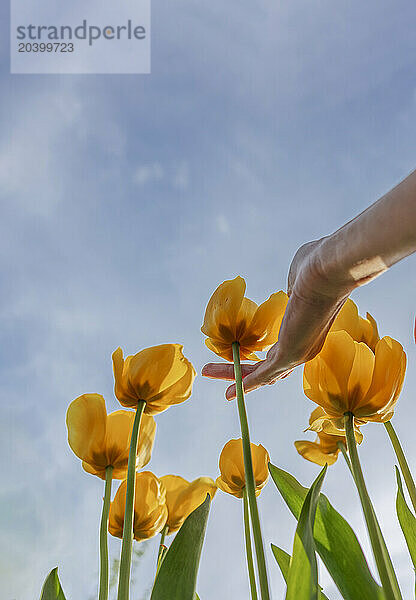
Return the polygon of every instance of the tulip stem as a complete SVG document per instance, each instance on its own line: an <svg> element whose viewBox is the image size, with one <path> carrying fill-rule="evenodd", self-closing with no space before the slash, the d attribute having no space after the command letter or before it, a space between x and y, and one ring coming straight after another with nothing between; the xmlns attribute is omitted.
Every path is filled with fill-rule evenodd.
<svg viewBox="0 0 416 600"><path fill-rule="evenodd" d="M157 572L159 569L160 564L163 551L165 538L168 530L168 526L166 525L165 525L161 532L161 535L159 547L157 559Z"/></svg>
<svg viewBox="0 0 416 600"><path fill-rule="evenodd" d="M145 405L144 401L140 400L138 404L132 430L128 461L126 499L123 532L122 547L120 560L118 600L129 600L131 563L133 535L133 513L135 492L136 476L136 461L140 422Z"/></svg>
<svg viewBox="0 0 416 600"><path fill-rule="evenodd" d="M252 460L250 440L247 416L244 399L240 358L240 348L238 342L233 342L232 347L233 353L237 403L241 429L245 474L246 488L250 512L257 563L261 595L262 600L270 600L270 596L263 542L259 515L255 491L255 482L254 478Z"/></svg>
<svg viewBox="0 0 416 600"><path fill-rule="evenodd" d="M342 453L346 463L353 477L354 477L351 462L348 456L345 444L342 442L337 442L337 445L339 449L340 449Z"/></svg>
<svg viewBox="0 0 416 600"><path fill-rule="evenodd" d="M403 450L397 435L391 421L389 421L384 423L386 429L390 439L400 466L401 471L407 487L408 491L414 509L416 512L416 489L414 481L407 461Z"/></svg>
<svg viewBox="0 0 416 600"><path fill-rule="evenodd" d="M99 600L108 600L109 586L108 552L108 524L112 482L113 466L110 465L106 467L105 474L105 487L100 528L100 571L99 594Z"/></svg>
<svg viewBox="0 0 416 600"><path fill-rule="evenodd" d="M351 462L353 476L361 502L362 507L373 552L378 571L384 592L387 600L401 600L402 598L398 583L384 539L370 498L367 490L358 454L355 437L354 426L354 416L350 411L344 414L344 421L348 450Z"/></svg>
<svg viewBox="0 0 416 600"><path fill-rule="evenodd" d="M257 600L257 593L255 575L253 560L251 540L249 513L248 501L246 489L245 487L243 490L243 506L244 522L245 542L246 550L247 566L248 570L251 594L251 600Z"/></svg>

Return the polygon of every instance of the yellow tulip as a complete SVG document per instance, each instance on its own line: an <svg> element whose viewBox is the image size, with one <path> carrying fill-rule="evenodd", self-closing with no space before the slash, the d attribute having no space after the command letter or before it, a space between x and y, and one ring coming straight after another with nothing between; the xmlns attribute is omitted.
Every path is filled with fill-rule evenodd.
<svg viewBox="0 0 416 600"><path fill-rule="evenodd" d="M219 461L219 466L221 475L217 478L216 483L221 490L238 498L242 498L245 485L245 474L242 443L241 439L233 439L226 443L221 453ZM255 493L257 497L266 484L268 479L268 463L270 459L268 452L262 445L256 445L251 442L251 452L255 485Z"/></svg>
<svg viewBox="0 0 416 600"><path fill-rule="evenodd" d="M160 532L165 525L168 514L168 510L166 504L166 491L164 486L158 478L152 473L147 471L136 473L136 490L134 502L133 529L133 533L134 539L138 541L150 538ZM109 530L110 534L116 537L122 538L123 534L127 481L123 481L119 487L110 508L109 521Z"/></svg>
<svg viewBox="0 0 416 600"><path fill-rule="evenodd" d="M345 330L356 342L363 342L367 345L374 351L376 345L380 338L378 332L377 324L374 318L367 312L367 318L364 318L359 315L357 305L349 298L348 298L338 314L330 330L331 332Z"/></svg>
<svg viewBox="0 0 416 600"><path fill-rule="evenodd" d="M312 423L310 429L335 434L344 430L343 415L348 412L353 413L355 425L360 426L369 421L385 422L390 420L403 384L406 366L406 355L400 343L387 336L377 342L374 353L364 342L357 342L345 331L337 331L328 334L323 348L319 354L304 366L304 391L306 396L324 409L325 415ZM329 420L332 430L328 425Z"/></svg>
<svg viewBox="0 0 416 600"><path fill-rule="evenodd" d="M117 349L112 355L115 381L115 395L123 406L130 408L136 408L140 400L145 401L144 413L152 415L162 412L172 405L178 404L186 400L190 397L196 372L189 360L182 354L183 346L176 344L165 344L145 349L133 356L129 356L124 360L121 348Z"/></svg>
<svg viewBox="0 0 416 600"><path fill-rule="evenodd" d="M254 352L266 350L277 341L279 329L288 300L287 295L282 291L273 294L259 306L244 296L246 285L245 280L239 276L234 279L225 281L215 290L208 303L201 331L208 337L205 341L207 347L219 356L231 362L233 362L232 343L237 341L240 345L240 355L242 360L260 360Z"/></svg>
<svg viewBox="0 0 416 600"><path fill-rule="evenodd" d="M346 442L345 435L329 435L323 430L318 433L315 443L306 440L296 441L294 444L299 454L308 460L322 466L326 464L331 465L335 463L338 457L340 450L337 443L342 442L346 447ZM309 424L316 422L318 418L325 417L325 412L321 407L317 407L312 413L309 420ZM361 444L363 437L362 433L357 428L355 434L357 442Z"/></svg>
<svg viewBox="0 0 416 600"><path fill-rule="evenodd" d="M105 480L106 466L113 466L113 478L122 479L126 476L131 435L133 423L135 416L134 412L121 410L111 413L107 415L104 398L98 394L84 394L74 400L68 407L66 418L69 444L74 453L81 459L84 470ZM155 437L156 425L154 418L145 414L141 419L136 464L137 468L141 468L149 462Z"/></svg>
<svg viewBox="0 0 416 600"><path fill-rule="evenodd" d="M172 475L167 475L160 478L166 489L166 502L168 510L168 517L166 525L168 527L167 534L171 534L179 530L188 515L204 502L207 494L209 494L212 500L217 490L215 482L210 477L201 477L189 482L180 476Z"/></svg>

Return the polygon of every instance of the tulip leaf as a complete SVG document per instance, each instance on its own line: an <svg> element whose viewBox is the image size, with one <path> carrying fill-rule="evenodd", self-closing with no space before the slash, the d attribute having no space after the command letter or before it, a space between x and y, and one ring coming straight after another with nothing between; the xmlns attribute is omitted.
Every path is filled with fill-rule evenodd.
<svg viewBox="0 0 416 600"><path fill-rule="evenodd" d="M327 468L326 464L313 483L307 494L303 503L295 534L292 556L290 561L287 584L286 600L318 600L319 589L318 586L318 570L313 532L314 521L320 492Z"/></svg>
<svg viewBox="0 0 416 600"><path fill-rule="evenodd" d="M280 569L280 570L285 581L287 584L287 579L291 557L287 552L273 544L271 545L272 552Z"/></svg>
<svg viewBox="0 0 416 600"><path fill-rule="evenodd" d="M402 483L399 471L396 466L396 475L398 487L396 501L396 510L400 525L404 535L409 552L414 567L416 570L416 519L408 506L404 496Z"/></svg>
<svg viewBox="0 0 416 600"><path fill-rule="evenodd" d="M40 600L66 600L58 577L57 567L50 572L45 581L42 589L41 596Z"/></svg>
<svg viewBox="0 0 416 600"><path fill-rule="evenodd" d="M189 515L181 527L167 552L161 565L151 595L151 600L194 600L196 592L196 581L210 507L210 497L208 494L206 500Z"/></svg>
<svg viewBox="0 0 416 600"><path fill-rule="evenodd" d="M289 554L282 549L278 547L271 543L271 549L281 571L283 578L287 584L287 579L291 557ZM319 586L320 592L318 596L319 600L328 600L327 596L322 592L321 586Z"/></svg>
<svg viewBox="0 0 416 600"><path fill-rule="evenodd" d="M325 495L320 494L314 527L314 537L317 551L341 594L345 600L384 600L384 595L381 588L373 578L362 550L355 533L347 522L332 506ZM304 500L309 490L303 486L289 473L269 463L269 468L272 478L288 507L297 520L299 518Z"/></svg>

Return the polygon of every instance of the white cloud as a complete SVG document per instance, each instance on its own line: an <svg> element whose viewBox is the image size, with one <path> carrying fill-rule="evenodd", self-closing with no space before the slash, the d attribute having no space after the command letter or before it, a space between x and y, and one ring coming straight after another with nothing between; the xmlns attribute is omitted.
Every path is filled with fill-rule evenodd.
<svg viewBox="0 0 416 600"><path fill-rule="evenodd" d="M138 185L144 185L150 183L158 182L162 180L165 176L165 172L161 164L157 162L138 166L135 171L133 175L133 181Z"/></svg>
<svg viewBox="0 0 416 600"><path fill-rule="evenodd" d="M221 214L216 217L216 225L219 232L225 235L229 233L230 229L229 223L225 215Z"/></svg>
<svg viewBox="0 0 416 600"><path fill-rule="evenodd" d="M3 137L0 147L0 194L11 204L35 215L48 216L64 197L66 180L61 175L65 169L65 159L71 149L62 143L70 131L81 123L82 103L79 96L72 91L61 92L59 88L53 87L39 91L33 88L28 89L29 97L20 97L13 109L14 125L10 137Z"/></svg>
<svg viewBox="0 0 416 600"><path fill-rule="evenodd" d="M188 189L190 184L190 173L189 164L184 161L176 168L173 177L173 186L178 189L184 191Z"/></svg>

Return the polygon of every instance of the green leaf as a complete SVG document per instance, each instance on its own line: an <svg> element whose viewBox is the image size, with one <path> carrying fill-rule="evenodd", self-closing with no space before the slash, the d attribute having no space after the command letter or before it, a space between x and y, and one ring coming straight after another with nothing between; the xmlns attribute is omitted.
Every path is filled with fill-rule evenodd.
<svg viewBox="0 0 416 600"><path fill-rule="evenodd" d="M381 588L372 577L360 545L354 532L347 522L332 506L325 496L321 495L319 499L314 526L314 537L317 551L344 599L349 600L384 600L384 595ZM282 496L295 518L299 518L304 500L308 492L293 476L269 463L269 469L274 482Z"/></svg>
<svg viewBox="0 0 416 600"><path fill-rule="evenodd" d="M273 544L271 544L271 547L273 554L280 569L283 577L287 584L287 579L291 557L287 552Z"/></svg>
<svg viewBox="0 0 416 600"><path fill-rule="evenodd" d="M408 506L404 496L402 482L398 468L396 466L396 475L398 487L396 501L396 510L400 525L404 535L414 568L416 569L416 519Z"/></svg>
<svg viewBox="0 0 416 600"><path fill-rule="evenodd" d="M58 577L57 567L50 572L45 581L42 589L41 596L40 600L66 600Z"/></svg>
<svg viewBox="0 0 416 600"><path fill-rule="evenodd" d="M287 579L291 557L289 554L282 549L278 547L271 543L271 548L274 556L278 564L284 579L287 584ZM322 592L322 588L319 586L320 589L319 600L328 600L327 596Z"/></svg>
<svg viewBox="0 0 416 600"><path fill-rule="evenodd" d="M319 589L318 586L318 572L313 531L315 516L320 492L327 468L326 464L313 483L307 494L302 506L295 534L292 556L290 562L287 585L286 600L318 600Z"/></svg>
<svg viewBox="0 0 416 600"><path fill-rule="evenodd" d="M194 600L196 592L196 582L210 505L210 498L208 494L206 500L195 510L189 515L181 527L167 552L159 571L152 591L151 600Z"/></svg>

